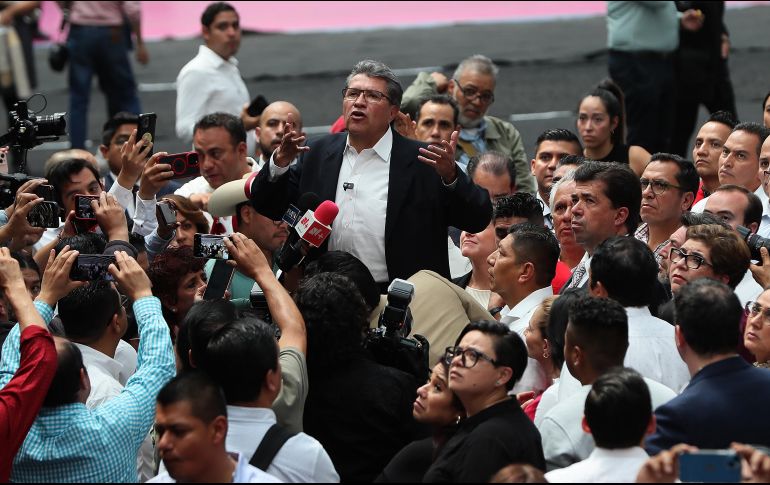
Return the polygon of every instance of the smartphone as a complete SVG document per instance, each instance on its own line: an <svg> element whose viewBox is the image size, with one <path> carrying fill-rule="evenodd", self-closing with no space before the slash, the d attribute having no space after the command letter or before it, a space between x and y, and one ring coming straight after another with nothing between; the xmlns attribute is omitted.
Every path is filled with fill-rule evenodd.
<svg viewBox="0 0 770 485"><path fill-rule="evenodd" d="M161 201L157 203L157 206L160 210L160 214L161 220L157 221L165 226L170 226L176 223L176 210L172 209L170 203L167 201Z"/></svg>
<svg viewBox="0 0 770 485"><path fill-rule="evenodd" d="M143 139L145 139L150 142L155 143L155 134L157 115L154 113L144 113L139 115L136 141ZM148 159L153 153L152 147L147 154Z"/></svg>
<svg viewBox="0 0 770 485"><path fill-rule="evenodd" d="M100 280L113 281L113 277L108 271L109 264L115 264L115 258L113 255L93 254L80 254L72 267L70 274L70 279L74 281L93 281Z"/></svg>
<svg viewBox="0 0 770 485"><path fill-rule="evenodd" d="M682 454L679 458L680 478L682 482L721 483L737 483L741 481L741 459L734 450L713 450L703 449L696 452Z"/></svg>
<svg viewBox="0 0 770 485"><path fill-rule="evenodd" d="M235 268L227 264L227 261L223 260L216 260L208 280L207 287L203 296L203 300L215 300L224 298L226 292L230 285L234 272Z"/></svg>
<svg viewBox="0 0 770 485"><path fill-rule="evenodd" d="M196 152L186 152L182 153L172 154L160 158L158 162L160 164L168 164L171 166L173 173L172 179L184 178L192 176L196 176L200 175L200 169L198 155Z"/></svg>
<svg viewBox="0 0 770 485"><path fill-rule="evenodd" d="M194 256L199 258L220 259L228 259L229 255L225 247L223 240L225 236L221 235L206 234L196 233L194 236L194 247L193 245Z"/></svg>
<svg viewBox="0 0 770 485"><path fill-rule="evenodd" d="M91 200L99 200L100 196L96 195L77 194L75 197L75 218L83 220L96 220L94 210L91 206Z"/></svg>
<svg viewBox="0 0 770 485"><path fill-rule="evenodd" d="M267 100L262 94L255 97L247 108L247 115L254 117L259 116L269 104Z"/></svg>
<svg viewBox="0 0 770 485"><path fill-rule="evenodd" d="M54 195L53 186L46 184L41 184L35 189L34 194L42 198L46 201L51 202L55 202Z"/></svg>
<svg viewBox="0 0 770 485"><path fill-rule="evenodd" d="M27 217L29 224L34 227L49 228L58 228L60 224L59 210L59 206L56 202L46 201L41 202L31 209Z"/></svg>

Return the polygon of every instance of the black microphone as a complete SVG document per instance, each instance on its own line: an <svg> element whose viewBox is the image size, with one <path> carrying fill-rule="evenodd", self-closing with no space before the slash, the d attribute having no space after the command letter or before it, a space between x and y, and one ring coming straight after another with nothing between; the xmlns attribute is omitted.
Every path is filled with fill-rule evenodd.
<svg viewBox="0 0 770 485"><path fill-rule="evenodd" d="M289 229L289 236L279 250L276 256L276 263L282 271L288 271L299 263L303 257L300 251L300 242L301 238L296 229L296 225L308 210L313 211L321 204L321 199L315 192L309 192L304 194L298 199L297 206L299 215Z"/></svg>

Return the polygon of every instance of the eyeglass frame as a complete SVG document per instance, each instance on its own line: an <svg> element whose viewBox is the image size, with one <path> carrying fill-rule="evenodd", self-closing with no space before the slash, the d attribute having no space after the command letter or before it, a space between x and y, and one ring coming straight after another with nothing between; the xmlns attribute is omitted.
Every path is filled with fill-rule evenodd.
<svg viewBox="0 0 770 485"><path fill-rule="evenodd" d="M683 259L685 260L685 265L688 269L697 270L704 264L713 268L713 264L706 261L704 257L698 254L694 253L687 253L682 250L682 248L672 248L669 253L669 259L672 263L677 264ZM693 260L699 262L698 266L693 268L688 263L688 259L692 257L697 258ZM677 253L680 257L679 261L674 261L673 254Z"/></svg>
<svg viewBox="0 0 770 485"><path fill-rule="evenodd" d="M647 188L651 186L652 192L655 196L659 196L664 194L669 188L674 188L682 190L682 187L670 183L665 181L657 180L652 180L644 178L639 179L642 192L644 192ZM660 192L656 192L655 184L663 188Z"/></svg>
<svg viewBox="0 0 770 485"><path fill-rule="evenodd" d="M446 365L450 365L452 360L459 355L461 356L461 360L463 367L469 369L475 367L478 363L480 358L489 362L495 367L498 367L498 362L484 353L472 348L463 348L459 346L452 346L450 347L446 347L444 354L444 362ZM466 353L469 352L473 355L475 360L471 366L467 365L467 360ZM460 349L462 352L458 354L455 350ZM449 357L450 351L451 353L451 357Z"/></svg>
<svg viewBox="0 0 770 485"><path fill-rule="evenodd" d="M755 301L748 301L744 307L744 309L751 318L761 313L764 321L762 326L770 326L770 308L764 307ZM754 312L754 310L749 306L753 306L760 307L761 311Z"/></svg>
<svg viewBox="0 0 770 485"><path fill-rule="evenodd" d="M493 92L483 93L476 88L464 88L456 78L452 78L452 81L454 81L460 89L464 97L470 101L477 98L483 103L487 105L491 105L495 100L495 96ZM475 94L470 95L466 94L466 89L472 89L476 91ZM487 100L483 99L486 97L490 98Z"/></svg>
<svg viewBox="0 0 770 485"><path fill-rule="evenodd" d="M388 101L392 106L393 102L392 99L386 94L376 90L362 89L346 87L342 90L343 101L347 99L351 101L355 101L364 93L364 99L369 103L378 104L384 99L388 100ZM383 98L377 97L376 101L373 101L367 98L368 93L375 93ZM354 97L350 96L346 94L348 90L353 90L358 91L358 95Z"/></svg>

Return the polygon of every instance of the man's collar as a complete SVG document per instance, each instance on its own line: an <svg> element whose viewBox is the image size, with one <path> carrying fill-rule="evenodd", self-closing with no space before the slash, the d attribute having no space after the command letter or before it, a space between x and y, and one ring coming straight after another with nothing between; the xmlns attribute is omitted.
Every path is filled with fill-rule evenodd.
<svg viewBox="0 0 770 485"><path fill-rule="evenodd" d="M499 138L499 134L487 121L486 117L484 117L481 122L478 126L474 128L470 128L471 130L475 130L475 136L469 134L466 128L461 129L459 136L460 139L464 141L473 141L479 138L491 138L489 133L495 133L494 138Z"/></svg>
<svg viewBox="0 0 770 485"><path fill-rule="evenodd" d="M553 295L553 290L551 286L549 286L536 290L531 293L512 308L508 314L509 316L521 318L538 305L546 298Z"/></svg>
<svg viewBox="0 0 770 485"><path fill-rule="evenodd" d="M226 60L224 59L206 45L201 45L199 49L199 56L201 56L208 62L217 68L221 67L223 64L228 63L238 67L238 60L233 56Z"/></svg>
<svg viewBox="0 0 770 485"><path fill-rule="evenodd" d="M74 343L80 350L83 358L84 364L87 368L92 366L96 367L117 381L119 381L120 373L123 368L122 364L116 360L99 351L92 348L84 344Z"/></svg>
<svg viewBox="0 0 770 485"><path fill-rule="evenodd" d="M393 133L389 127L379 140L370 150L373 150L384 162L389 163L393 145ZM355 150L350 144L349 134L346 140L346 146L345 150Z"/></svg>

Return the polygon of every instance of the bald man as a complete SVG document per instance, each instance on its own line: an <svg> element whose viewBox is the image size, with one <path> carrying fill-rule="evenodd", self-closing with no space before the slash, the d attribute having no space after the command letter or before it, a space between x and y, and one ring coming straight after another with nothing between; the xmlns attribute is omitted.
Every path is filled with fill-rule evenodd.
<svg viewBox="0 0 770 485"><path fill-rule="evenodd" d="M298 132L302 132L303 124L300 112L293 104L285 101L276 101L266 107L260 116L259 123L256 129L257 140L260 148L260 160L259 165L264 167L264 164L269 162L270 157L274 150L279 146L284 133L284 129L288 113L291 113Z"/></svg>
<svg viewBox="0 0 770 485"><path fill-rule="evenodd" d="M69 149L67 150L59 151L50 156L46 162L44 168L44 172L47 172L50 166L51 165L67 159L78 158L83 159L91 163L97 171L100 171L99 163L94 154L91 153L83 149Z"/></svg>

